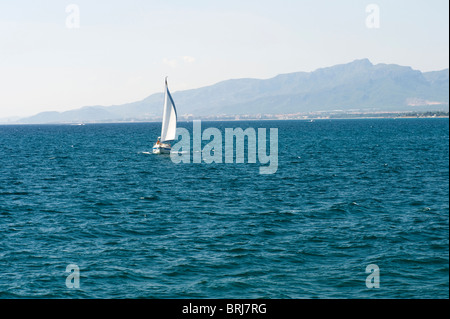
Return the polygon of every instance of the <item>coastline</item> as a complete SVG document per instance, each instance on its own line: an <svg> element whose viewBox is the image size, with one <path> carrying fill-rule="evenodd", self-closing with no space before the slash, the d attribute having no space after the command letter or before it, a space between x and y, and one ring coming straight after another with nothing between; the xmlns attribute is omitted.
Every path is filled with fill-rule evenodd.
<svg viewBox="0 0 450 319"><path fill-rule="evenodd" d="M449 112L439 111L431 111L415 112L410 111L406 112L325 112L284 114L239 114L229 115L201 116L195 117L191 114L187 115L180 115L178 119L181 122L192 122L193 120L212 121L248 121L293 120L300 120L311 121L315 120L358 119L406 119L429 118L449 118ZM31 125L54 124L80 125L85 124L127 123L150 123L161 122L161 118L156 118L134 119L119 119L108 121L82 121L35 123L21 123L20 121L8 122L0 122L0 125Z"/></svg>

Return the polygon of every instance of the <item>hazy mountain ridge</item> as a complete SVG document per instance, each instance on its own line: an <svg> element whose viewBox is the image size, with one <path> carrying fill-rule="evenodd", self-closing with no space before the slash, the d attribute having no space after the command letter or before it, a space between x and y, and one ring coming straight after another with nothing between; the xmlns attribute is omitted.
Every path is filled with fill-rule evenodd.
<svg viewBox="0 0 450 319"><path fill-rule="evenodd" d="M298 72L279 75L269 79L252 79L248 78L227 80L205 87L172 93L179 116L190 114L193 118L213 115L302 113L338 110L387 111L448 110L449 96L449 69L423 73L410 67L391 64L372 64L367 58L349 63L318 69L312 72ZM163 93L155 93L140 101L114 106L91 106L64 112L43 112L31 117L21 119L19 123L92 122L138 120L155 120L162 116Z"/></svg>

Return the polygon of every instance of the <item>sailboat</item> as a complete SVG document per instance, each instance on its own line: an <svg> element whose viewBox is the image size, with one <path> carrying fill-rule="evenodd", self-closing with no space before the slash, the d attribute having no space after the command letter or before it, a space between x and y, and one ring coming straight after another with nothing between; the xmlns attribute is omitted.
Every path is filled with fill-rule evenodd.
<svg viewBox="0 0 450 319"><path fill-rule="evenodd" d="M176 128L177 114L174 102L168 88L167 77L165 79L165 92L163 114L162 123L161 136L157 140L153 147L153 154L169 154L171 150L171 145L167 142L175 140L176 134Z"/></svg>

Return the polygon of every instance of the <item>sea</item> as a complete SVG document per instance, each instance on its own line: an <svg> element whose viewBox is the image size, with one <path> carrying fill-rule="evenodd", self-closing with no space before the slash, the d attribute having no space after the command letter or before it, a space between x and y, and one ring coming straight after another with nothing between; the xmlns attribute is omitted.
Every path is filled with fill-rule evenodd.
<svg viewBox="0 0 450 319"><path fill-rule="evenodd" d="M276 173L260 174L262 163L242 162L189 162L175 163L169 155L152 155L152 147L161 130L161 123L123 123L72 125L0 125L0 298L161 299L253 298L258 299L373 299L449 299L449 118L397 119L345 119L202 122L202 129L215 128L223 132L228 128L265 128L269 139L269 129L277 128L278 161ZM193 132L193 122L180 122L179 126Z"/></svg>

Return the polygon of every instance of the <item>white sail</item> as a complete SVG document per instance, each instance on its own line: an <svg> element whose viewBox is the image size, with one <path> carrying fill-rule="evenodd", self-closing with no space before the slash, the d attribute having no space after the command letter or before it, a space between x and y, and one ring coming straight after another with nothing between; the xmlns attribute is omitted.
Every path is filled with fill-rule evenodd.
<svg viewBox="0 0 450 319"><path fill-rule="evenodd" d="M167 83L167 77L165 83L165 99L164 104L162 124L161 137L160 141L163 142L175 140L176 128L177 115L175 105L173 101L172 97L169 91Z"/></svg>

